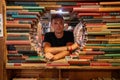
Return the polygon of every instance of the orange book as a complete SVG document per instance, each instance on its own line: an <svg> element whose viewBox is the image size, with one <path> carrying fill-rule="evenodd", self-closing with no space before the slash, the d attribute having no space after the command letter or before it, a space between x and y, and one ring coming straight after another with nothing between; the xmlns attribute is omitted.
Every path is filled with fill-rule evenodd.
<svg viewBox="0 0 120 80"><path fill-rule="evenodd" d="M106 53L103 51L87 51L86 54L89 55L100 55L101 53L101 55Z"/></svg>
<svg viewBox="0 0 120 80"><path fill-rule="evenodd" d="M8 50L8 54L17 54L18 52L19 51L13 50Z"/></svg>
<svg viewBox="0 0 120 80"><path fill-rule="evenodd" d="M51 62L46 64L48 65L46 66L67 66L71 65L67 62Z"/></svg>
<svg viewBox="0 0 120 80"><path fill-rule="evenodd" d="M115 7L117 8L113 7L102 7L104 8L99 8L99 10L97 11L102 12L113 12L120 11L120 7Z"/></svg>
<svg viewBox="0 0 120 80"><path fill-rule="evenodd" d="M75 12L99 12L100 11L99 8L86 8L74 7L73 10Z"/></svg>
<svg viewBox="0 0 120 80"><path fill-rule="evenodd" d="M93 60L94 59L94 55L80 55L79 58L82 59L88 59Z"/></svg>
<svg viewBox="0 0 120 80"><path fill-rule="evenodd" d="M111 63L105 62L90 62L90 66L112 66Z"/></svg>
<svg viewBox="0 0 120 80"><path fill-rule="evenodd" d="M31 28L31 24L25 24L13 23L15 24L11 23L7 23L6 26L8 28Z"/></svg>
<svg viewBox="0 0 120 80"><path fill-rule="evenodd" d="M87 2L77 2L77 5L99 5L99 3L97 2L89 2L91 3Z"/></svg>
<svg viewBox="0 0 120 80"><path fill-rule="evenodd" d="M117 2L113 1L115 2L101 2L98 4L103 5L120 5L120 1L115 1Z"/></svg>
<svg viewBox="0 0 120 80"><path fill-rule="evenodd" d="M14 40L10 41L6 41L6 44L9 45L28 45L29 43L29 46L31 42L29 41L31 40Z"/></svg>

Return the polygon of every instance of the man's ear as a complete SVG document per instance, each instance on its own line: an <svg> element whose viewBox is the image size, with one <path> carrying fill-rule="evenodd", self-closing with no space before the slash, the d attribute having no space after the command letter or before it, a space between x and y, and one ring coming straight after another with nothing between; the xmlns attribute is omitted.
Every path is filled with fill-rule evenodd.
<svg viewBox="0 0 120 80"><path fill-rule="evenodd" d="M50 32L54 32L54 29L51 24L50 28Z"/></svg>

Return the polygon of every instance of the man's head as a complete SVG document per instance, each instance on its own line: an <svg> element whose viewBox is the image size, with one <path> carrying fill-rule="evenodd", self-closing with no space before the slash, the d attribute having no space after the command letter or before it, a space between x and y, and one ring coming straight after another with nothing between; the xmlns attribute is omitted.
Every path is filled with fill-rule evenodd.
<svg viewBox="0 0 120 80"><path fill-rule="evenodd" d="M51 17L51 25L54 30L55 33L59 33L63 32L64 28L64 20L62 15L58 14L53 14Z"/></svg>

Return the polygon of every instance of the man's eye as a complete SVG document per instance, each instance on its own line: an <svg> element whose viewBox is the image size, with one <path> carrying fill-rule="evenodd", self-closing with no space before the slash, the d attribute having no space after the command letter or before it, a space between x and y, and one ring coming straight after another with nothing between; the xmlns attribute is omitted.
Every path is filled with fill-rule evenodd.
<svg viewBox="0 0 120 80"><path fill-rule="evenodd" d="M53 23L56 24L58 23Z"/></svg>

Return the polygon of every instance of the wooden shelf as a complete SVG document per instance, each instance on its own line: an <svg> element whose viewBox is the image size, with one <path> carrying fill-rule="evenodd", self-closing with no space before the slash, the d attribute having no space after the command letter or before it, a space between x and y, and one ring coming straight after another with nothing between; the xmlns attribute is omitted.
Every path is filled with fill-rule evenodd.
<svg viewBox="0 0 120 80"><path fill-rule="evenodd" d="M89 80L95 77L112 77L119 78L120 80L120 66L47 66L46 63L31 63L33 64L23 63L22 65L14 66L5 64L5 63L7 59L5 44L5 39L7 38L3 37L5 38L0 38L0 46L3 46L0 49L0 53L3 53L1 54L0 55L1 62L0 65L0 71L2 72L0 78L0 80L11 80L15 77L37 77L39 79L41 77L45 78L46 77L56 77L60 80L63 80L60 78L67 78L71 80ZM48 11L54 8L57 10L59 8L63 6L61 5L57 5L55 4L58 2L76 2L102 2L103 0L6 0L6 4L7 2L24 2L22 1L31 2L40 2L38 3L44 2L46 3L44 7L46 7L45 11L47 12ZM11 9L15 9L17 8L13 6L14 7L5 6L6 10L7 8ZM71 12L72 11L68 6L66 7L63 5L66 8L64 9L68 9L67 11ZM2 3L0 3L0 14L3 11L1 7L2 7ZM52 6L46 4L49 3L49 2L56 5L55 7L53 4ZM4 28L8 27L7 26L5 21L4 19L4 25L6 25ZM23 9L23 7L17 7L19 9ZM120 1L118 0L110 0L112 1ZM8 25L11 27L13 27L13 25ZM106 41L106 39L101 39L104 41ZM27 25L27 27L32 27L28 25ZM95 39L89 39L93 41ZM99 39L96 39L96 41L99 41ZM107 3L109 0L106 0ZM4 15L5 18L6 15ZM6 31L5 29L4 33ZM5 12L3 13L6 14ZM15 24L14 26L16 26ZM21 26L20 24L19 26Z"/></svg>
<svg viewBox="0 0 120 80"><path fill-rule="evenodd" d="M26 76L30 77L28 76L39 78L37 79L42 78L57 78L59 80L69 79L70 80L89 80L93 78L102 77L110 78L112 77L116 78L120 78L119 76L120 72L120 66L108 66L110 67L106 66L47 66L44 64L36 64L32 66L6 66L7 71L9 72L11 72L6 75L8 75L8 80L15 77L20 77L18 76L22 77ZM9 74L11 73L12 73L13 74Z"/></svg>
<svg viewBox="0 0 120 80"><path fill-rule="evenodd" d="M105 70L120 70L120 66L48 66L45 64L40 63L38 64L33 63L35 64L26 64L28 63L24 64L20 66L8 66L7 64L6 69L73 69L86 70L102 70L100 69Z"/></svg>
<svg viewBox="0 0 120 80"><path fill-rule="evenodd" d="M91 1L98 1L96 2L101 1L103 0L24 0L27 1L34 1L43 2L47 1L46 2L50 1L51 2L62 2L60 1L65 2L74 2L77 1L75 2L84 1L86 2ZM6 0L9 1L25 1L23 0Z"/></svg>

